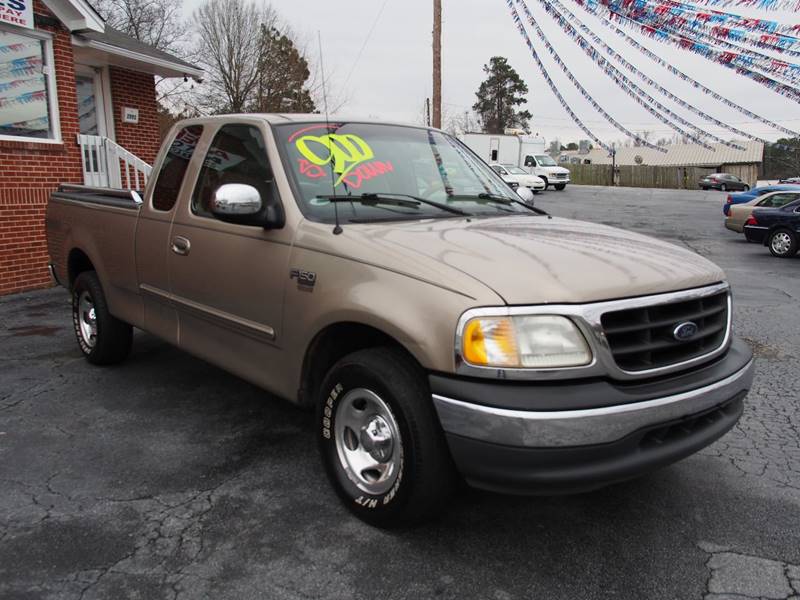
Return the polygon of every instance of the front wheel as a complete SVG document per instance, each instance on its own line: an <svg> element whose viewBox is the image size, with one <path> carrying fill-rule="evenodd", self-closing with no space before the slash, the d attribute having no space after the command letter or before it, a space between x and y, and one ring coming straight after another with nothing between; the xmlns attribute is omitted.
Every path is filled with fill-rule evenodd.
<svg viewBox="0 0 800 600"><path fill-rule="evenodd" d="M781 258L789 258L794 256L798 250L798 244L797 237L793 232L786 230L779 230L771 233L768 243L769 248L772 255Z"/></svg>
<svg viewBox="0 0 800 600"><path fill-rule="evenodd" d="M725 192L727 191L727 186L726 184L722 184L720 187L720 191Z"/></svg>
<svg viewBox="0 0 800 600"><path fill-rule="evenodd" d="M108 365L120 362L126 358L132 346L132 326L114 317L109 311L102 287L95 271L88 271L80 274L75 280L72 290L72 314L74 328L79 347L87 360L95 365Z"/></svg>
<svg viewBox="0 0 800 600"><path fill-rule="evenodd" d="M743 190L746 192L751 190L749 189L751 189L749 185L744 185Z"/></svg>
<svg viewBox="0 0 800 600"><path fill-rule="evenodd" d="M456 482L454 466L430 397L424 372L405 353L393 348L374 348L353 353L336 363L324 379L317 405L318 440L325 470L335 490L350 511L368 523L381 527L415 524L435 516L444 508Z"/></svg>
<svg viewBox="0 0 800 600"><path fill-rule="evenodd" d="M549 183L547 178L545 177L541 177L544 183L544 189L545 191L548 189Z"/></svg>
<svg viewBox="0 0 800 600"><path fill-rule="evenodd" d="M562 191L566 188L566 184L557 184L556 186L555 184L555 189L558 191Z"/></svg>

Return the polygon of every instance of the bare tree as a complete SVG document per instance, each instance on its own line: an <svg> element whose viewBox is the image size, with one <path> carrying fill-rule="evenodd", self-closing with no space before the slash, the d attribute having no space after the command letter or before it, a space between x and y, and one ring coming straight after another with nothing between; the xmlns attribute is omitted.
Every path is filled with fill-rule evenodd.
<svg viewBox="0 0 800 600"><path fill-rule="evenodd" d="M277 12L270 6L261 8L255 2L244 0L207 0L194 13L194 21L199 37L199 42L195 53L196 59L206 71L202 102L205 109L214 112L244 112L260 79L259 68L262 63L265 39L262 30L279 29Z"/></svg>
<svg viewBox="0 0 800 600"><path fill-rule="evenodd" d="M160 50L182 55L188 35L188 25L182 16L183 0L98 0L93 4L109 26Z"/></svg>

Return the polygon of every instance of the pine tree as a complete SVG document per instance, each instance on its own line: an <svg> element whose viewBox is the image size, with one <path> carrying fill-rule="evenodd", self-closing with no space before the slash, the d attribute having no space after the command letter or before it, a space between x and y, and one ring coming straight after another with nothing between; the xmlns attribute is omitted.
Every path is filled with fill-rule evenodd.
<svg viewBox="0 0 800 600"><path fill-rule="evenodd" d="M310 113L315 111L315 104L306 85L310 75L308 62L298 49L290 35L273 27L262 25L262 48L259 60L257 81L253 96L253 102L248 108L250 112L297 113Z"/></svg>
<svg viewBox="0 0 800 600"><path fill-rule="evenodd" d="M533 116L526 110L522 111L517 108L527 103L526 96L528 92L528 87L518 74L508 63L507 59L503 57L492 57L488 65L484 65L483 70L488 75L476 94L478 101L474 104L473 109L481 118L485 132L493 134L501 134L508 128L518 128L527 129L529 121Z"/></svg>

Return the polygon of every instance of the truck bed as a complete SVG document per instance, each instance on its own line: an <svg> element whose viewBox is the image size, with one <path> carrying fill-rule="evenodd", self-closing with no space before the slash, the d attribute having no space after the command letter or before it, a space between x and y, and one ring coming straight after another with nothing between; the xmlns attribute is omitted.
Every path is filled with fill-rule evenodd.
<svg viewBox="0 0 800 600"><path fill-rule="evenodd" d="M133 323L138 323L138 286L135 255L135 236L142 203L140 195L134 191L73 185L62 185L51 196L46 215L48 249L55 277L64 285L71 286L74 270L69 265L80 265L89 260L103 282L107 299L117 312L116 316Z"/></svg>

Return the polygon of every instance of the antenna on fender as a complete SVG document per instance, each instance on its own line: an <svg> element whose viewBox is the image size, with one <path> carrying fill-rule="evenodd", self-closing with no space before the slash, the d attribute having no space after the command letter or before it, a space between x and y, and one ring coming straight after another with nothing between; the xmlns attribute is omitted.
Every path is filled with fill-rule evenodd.
<svg viewBox="0 0 800 600"><path fill-rule="evenodd" d="M339 235L344 232L339 222L338 205L336 197L335 167L330 137L327 138L328 148L330 155L331 178L333 202L335 217L335 226L333 230L333 235ZM323 51L320 32L318 29L318 38L319 52L320 68L322 79L322 85L324 109L325 113L326 128L329 137L331 129L329 119L325 72L323 58Z"/></svg>

